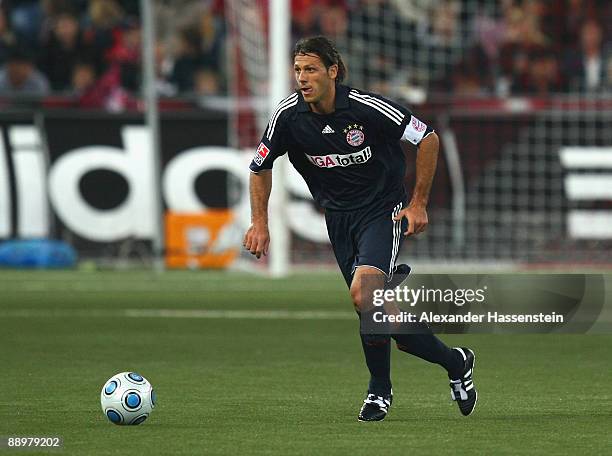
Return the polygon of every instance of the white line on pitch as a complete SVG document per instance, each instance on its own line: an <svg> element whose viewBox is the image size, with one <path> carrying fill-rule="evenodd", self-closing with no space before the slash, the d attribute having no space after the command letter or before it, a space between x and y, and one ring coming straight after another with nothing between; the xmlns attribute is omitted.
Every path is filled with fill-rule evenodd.
<svg viewBox="0 0 612 456"><path fill-rule="evenodd" d="M61 309L53 310L19 309L13 310L0 311L0 318L18 317L23 318L64 318L68 317L89 318L167 318L190 319L248 319L271 320L281 319L296 320L352 320L356 318L354 312L342 311L300 311L277 309L279 310L226 310L204 309L139 309L105 310L101 309L79 310Z"/></svg>
<svg viewBox="0 0 612 456"><path fill-rule="evenodd" d="M97 293L119 292L124 293L200 293L214 292L235 293L262 291L275 293L301 290L302 291L327 293L337 291L344 291L344 287L339 287L335 290L317 283L276 284L266 283L259 284L245 283L236 283L202 284L198 286L191 285L181 286L177 284L127 283L87 283L83 282L69 283L29 282L12 283L2 289L6 292L21 293L44 293L60 291L67 291Z"/></svg>

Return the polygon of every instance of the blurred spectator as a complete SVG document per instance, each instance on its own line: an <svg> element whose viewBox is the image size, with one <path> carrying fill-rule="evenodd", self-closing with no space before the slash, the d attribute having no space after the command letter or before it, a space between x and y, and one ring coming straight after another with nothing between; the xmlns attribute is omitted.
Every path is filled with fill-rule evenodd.
<svg viewBox="0 0 612 456"><path fill-rule="evenodd" d="M155 48L155 68L157 80L156 83L156 88L158 95L168 97L176 95L177 91L174 85L169 80L172 64L167 57L166 46L162 41L157 41Z"/></svg>
<svg viewBox="0 0 612 456"><path fill-rule="evenodd" d="M0 7L0 65L6 61L10 49L14 47L16 43L16 39L9 26L4 9Z"/></svg>
<svg viewBox="0 0 612 456"><path fill-rule="evenodd" d="M116 35L121 33L120 29L124 22L125 18L125 14L119 5L115 0L90 0L88 10L84 22L84 33L85 41L90 43L98 49L103 50L111 48L117 40Z"/></svg>
<svg viewBox="0 0 612 456"><path fill-rule="evenodd" d="M106 53L106 59L109 65L108 69L93 86L83 92L80 99L80 106L94 108L104 108L111 111L117 112L129 109L135 109L138 104L136 97L140 89L141 83L141 28L139 23L132 21L124 21L124 27L116 27L113 31L114 44Z"/></svg>
<svg viewBox="0 0 612 456"><path fill-rule="evenodd" d="M552 51L540 50L533 53L529 58L528 69L525 80L517 81L517 85L513 88L515 93L521 93L539 96L545 96L562 91L562 82L557 59Z"/></svg>
<svg viewBox="0 0 612 456"><path fill-rule="evenodd" d="M50 80L51 86L54 91L62 91L66 90L70 87L74 65L76 61L84 58L88 58L95 62L97 56L93 47L85 43L76 17L69 13L62 13L55 18L52 30L41 50L40 67Z"/></svg>
<svg viewBox="0 0 612 456"><path fill-rule="evenodd" d="M328 6L321 15L319 20L320 26L320 30L322 34L329 37L333 40L338 40L345 36L348 24L347 9L342 3L336 3Z"/></svg>
<svg viewBox="0 0 612 456"><path fill-rule="evenodd" d="M7 3L11 25L19 44L30 49L34 49L37 47L40 34L41 25L44 19L42 7L39 0L9 0Z"/></svg>
<svg viewBox="0 0 612 456"><path fill-rule="evenodd" d="M9 54L6 62L0 70L0 93L5 94L29 95L36 96L46 95L49 91L49 83L45 76L35 68L33 58L27 51L20 49L12 49Z"/></svg>
<svg viewBox="0 0 612 456"><path fill-rule="evenodd" d="M318 35L322 34L318 19L321 13L320 0L291 0L291 21L292 43L303 37Z"/></svg>
<svg viewBox="0 0 612 456"><path fill-rule="evenodd" d="M461 4L456 0L445 0L440 2L431 12L428 30L421 38L420 43L426 43L428 47L426 57L428 61L428 70L430 79L436 79L446 75L450 74L451 70L460 57L461 50L463 45L460 33L459 15L461 11Z"/></svg>
<svg viewBox="0 0 612 456"><path fill-rule="evenodd" d="M222 57L225 35L222 22L211 7L201 9L195 21L190 21L179 29L175 38L174 53L174 62L169 81L175 86L179 92L191 92L195 90L196 74L201 67L205 67L210 70L215 69L217 82L220 81L223 57Z"/></svg>
<svg viewBox="0 0 612 456"><path fill-rule="evenodd" d="M582 25L588 20L596 18L598 14L595 0L565 0L558 2L552 2L561 8L561 14L562 18L561 25L558 31L559 32L558 41L564 50L577 50L579 46Z"/></svg>
<svg viewBox="0 0 612 456"><path fill-rule="evenodd" d="M596 91L602 89L604 85L606 77L606 63L607 59L604 53L603 44L603 32L602 28L598 22L594 20L587 20L582 25L580 31L580 46L578 51L570 51L566 60L566 73L570 78L570 89L580 91Z"/></svg>
<svg viewBox="0 0 612 456"><path fill-rule="evenodd" d="M121 67L118 65L114 65L98 80L92 85L88 87L84 84L79 99L79 106L87 108L102 108L114 112L119 112L128 109L135 109L138 105L136 98L127 90L123 86ZM78 82L84 83L88 77L81 75L84 79Z"/></svg>
<svg viewBox="0 0 612 456"><path fill-rule="evenodd" d="M172 83L176 86L179 92L189 92L193 90L195 77L196 72L201 64L200 43L201 38L197 26L187 26L179 30L177 38L176 55L170 79Z"/></svg>
<svg viewBox="0 0 612 456"><path fill-rule="evenodd" d="M484 69L486 66L486 56L481 48L474 48L467 55L451 72L452 86L446 88L451 90L456 96L469 97L487 95L487 88L491 86L491 82L488 80L489 74Z"/></svg>
<svg viewBox="0 0 612 456"><path fill-rule="evenodd" d="M427 77L414 62L405 62L400 53L395 50L411 45L415 47L410 54L417 55L417 49L422 49L423 42L417 37L414 24L396 10L396 8L385 0L358 0L348 14L349 24L347 28L346 42L348 49L346 59L349 63L348 71L351 84L362 87L366 90L379 91L384 94L390 94L391 85L421 85ZM379 38L381 31L384 31L387 45L382 46ZM401 78L392 82L393 77Z"/></svg>
<svg viewBox="0 0 612 456"><path fill-rule="evenodd" d="M522 6L510 1L504 11L505 31L504 42L499 51L499 58L501 85L509 88L513 94L523 94L531 92L548 92L552 86L558 85L552 82L555 77L549 73L553 70L550 60L552 56L549 52L551 42L541 29L542 3L537 1L527 0ZM502 93L507 90L503 88Z"/></svg>
<svg viewBox="0 0 612 456"><path fill-rule="evenodd" d="M121 85L128 90L132 92L136 92L140 89L141 69L141 41L142 37L141 32L141 25L137 22L133 21L128 23L122 28L115 31L115 43L113 47L107 51L106 57L111 67L118 66L121 77Z"/></svg>
<svg viewBox="0 0 612 456"><path fill-rule="evenodd" d="M220 93L220 82L218 76L213 69L205 67L201 67L196 72L194 76L194 92L200 96L215 95Z"/></svg>
<svg viewBox="0 0 612 456"><path fill-rule="evenodd" d="M223 3L218 0L155 0L155 13L157 37L162 40L168 42L172 40L177 30L189 23L193 23L195 17L197 17L201 11L207 8L215 14L219 14L217 3Z"/></svg>
<svg viewBox="0 0 612 456"><path fill-rule="evenodd" d="M202 64L211 68L216 68L218 71L221 67L224 34L223 23L213 13L209 8L200 13L198 26L201 39L200 44L200 50L202 58Z"/></svg>
<svg viewBox="0 0 612 456"><path fill-rule="evenodd" d="M71 92L79 97L84 94L93 87L97 79L96 68L93 62L85 60L77 60L72 67L71 82Z"/></svg>

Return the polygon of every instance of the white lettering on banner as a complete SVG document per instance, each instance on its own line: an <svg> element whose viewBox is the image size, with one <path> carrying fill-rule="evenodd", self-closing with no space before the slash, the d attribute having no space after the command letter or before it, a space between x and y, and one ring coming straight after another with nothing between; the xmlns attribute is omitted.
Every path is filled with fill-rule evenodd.
<svg viewBox="0 0 612 456"><path fill-rule="evenodd" d="M568 211L567 220L568 230L572 238L577 239L590 239L599 240L612 239L612 210L579 210L577 209Z"/></svg>
<svg viewBox="0 0 612 456"><path fill-rule="evenodd" d="M570 174L565 177L564 181L565 189L567 196L570 200L590 200L594 201L599 200L612 200L612 174L582 173L584 174Z"/></svg>
<svg viewBox="0 0 612 456"><path fill-rule="evenodd" d="M18 237L49 236L48 205L44 192L46 187L51 207L57 217L74 233L90 241L111 242L132 236L142 239L152 239L155 220L154 209L155 196L160 193L154 186L150 138L145 126L126 126L121 129L124 148L98 145L90 145L67 151L51 164L47 177L42 145L37 151L35 139L41 139L35 126L14 126L15 130L9 130L16 183L19 220ZM175 211L200 211L207 208L196 194L195 181L201 173L212 170L224 170L242 185L235 207L236 221L221 233L214 248L222 249L242 236L242 232L250 223L248 184L250 174L248 170L252 152L217 146L210 146L192 148L180 153L167 163L162 175L162 194L168 208ZM292 166L287 166L287 190L301 199L287 203L287 212L290 229L302 237L314 242L328 242L324 216L315 209L307 185ZM129 190L127 197L118 207L102 210L92 207L82 196L79 185L85 173L101 169L109 170L119 174L128 182ZM0 140L0 238L12 237L10 172L4 149L5 143Z"/></svg>
<svg viewBox="0 0 612 456"><path fill-rule="evenodd" d="M606 210L569 210L566 217L569 236L575 239L612 239L612 211ZM568 173L564 180L564 186L567 198L574 201L585 201L612 200L612 174L590 173ZM612 147L574 146L560 148L560 162L566 169L596 169L600 170L612 168Z"/></svg>
<svg viewBox="0 0 612 456"><path fill-rule="evenodd" d="M46 182L46 167L40 134L37 128L29 125L25 126L10 126L8 130L10 140L15 174L18 211L18 223L17 232L19 237L30 238L45 237L49 235L49 223L48 206L45 188Z"/></svg>
<svg viewBox="0 0 612 456"><path fill-rule="evenodd" d="M360 151L353 153L341 155L342 154L335 154L319 156L313 156L306 154L307 159L316 166L323 168L344 167L366 163L371 157L373 155L369 146Z"/></svg>
<svg viewBox="0 0 612 456"><path fill-rule="evenodd" d="M251 152L244 152L240 155L229 153L236 150L218 146L195 147L182 152L168 163L162 179L162 189L164 198L168 207L174 211L183 212L195 212L207 209L198 197L195 191L195 182L198 176L204 172L212 170L223 170L238 179L242 188L242 194L237 205L234 209L237 213L238 223L243 227L247 227L250 223L250 212L248 192L249 184L249 174L248 165L252 159L245 160L245 155L250 155Z"/></svg>
<svg viewBox="0 0 612 456"><path fill-rule="evenodd" d="M11 198L9 176L9 172L4 142L0 138L0 238L7 238L11 236L11 227L12 223L11 210Z"/></svg>
<svg viewBox="0 0 612 456"><path fill-rule="evenodd" d="M105 242L114 241L131 236L142 238L152 238L154 224L154 199L157 192L154 186L153 173L153 162L150 150L150 136L145 128L129 126L122 129L125 150L107 146L88 146L75 149L61 156L52 166L49 173L49 195L54 210L64 223L78 235L91 240ZM126 200L116 208L103 210L91 207L83 198L79 189L79 182L86 173L97 169L107 169L121 174L128 181L129 191Z"/></svg>
<svg viewBox="0 0 612 456"><path fill-rule="evenodd" d="M248 168L245 173L244 160L234 154L229 153L226 147L218 146L214 147L196 147L182 152L169 162L165 170L162 182L163 195L168 206L178 212L193 212L200 211L207 208L195 193L195 181L199 175L207 171L216 170L223 170L237 177L244 188L248 188Z"/></svg>

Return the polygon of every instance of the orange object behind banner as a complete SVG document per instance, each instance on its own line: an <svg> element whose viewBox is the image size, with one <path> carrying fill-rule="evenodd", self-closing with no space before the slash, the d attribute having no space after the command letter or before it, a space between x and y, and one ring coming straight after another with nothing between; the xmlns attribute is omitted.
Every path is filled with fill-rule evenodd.
<svg viewBox="0 0 612 456"><path fill-rule="evenodd" d="M170 268L225 268L235 259L239 252L239 246L231 241L231 234L232 226L235 217L232 210L216 209L198 213L179 213L167 212L165 217L166 235L166 265Z"/></svg>

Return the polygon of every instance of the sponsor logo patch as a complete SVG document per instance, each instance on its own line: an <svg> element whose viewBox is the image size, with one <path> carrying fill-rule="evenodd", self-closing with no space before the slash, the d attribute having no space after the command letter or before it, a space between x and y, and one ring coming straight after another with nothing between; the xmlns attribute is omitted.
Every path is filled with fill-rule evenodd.
<svg viewBox="0 0 612 456"><path fill-rule="evenodd" d="M269 153L270 152L268 147L262 142L258 147L253 160L259 166L261 166Z"/></svg>
<svg viewBox="0 0 612 456"><path fill-rule="evenodd" d="M321 168L346 167L354 165L365 164L373 155L369 146L360 151L349 154L334 154L319 156L314 156L306 155L309 161L314 165Z"/></svg>

